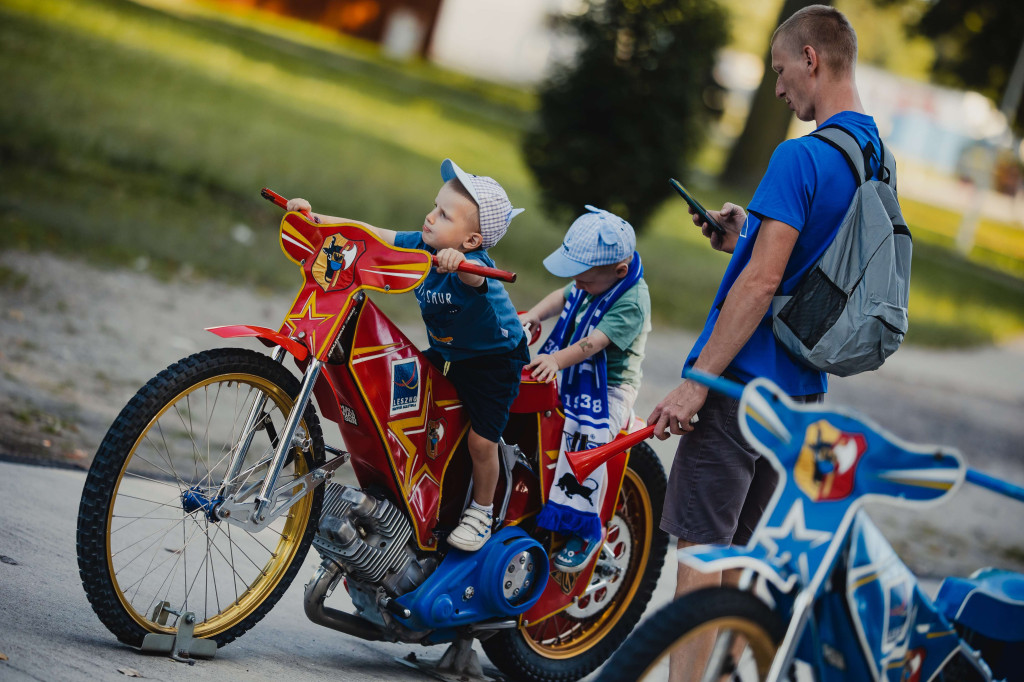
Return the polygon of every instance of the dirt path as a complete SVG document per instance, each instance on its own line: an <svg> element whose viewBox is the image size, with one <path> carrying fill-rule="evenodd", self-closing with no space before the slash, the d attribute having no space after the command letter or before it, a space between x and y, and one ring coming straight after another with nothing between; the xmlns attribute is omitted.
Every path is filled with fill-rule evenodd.
<svg viewBox="0 0 1024 682"><path fill-rule="evenodd" d="M106 270L44 254L1 252L0 257L0 455L70 462L86 467L107 428L138 387L167 365L192 352L227 344L203 329L209 326L244 322L277 327L292 298L181 278L166 283L132 270ZM1024 338L1012 344L970 352L939 352L905 348L876 373L832 382L829 403L851 405L907 440L949 444L959 448L973 465L1006 480L1024 483ZM908 514L873 508L871 513L911 566L922 574L965 573L989 563L1024 571L1024 506L967 487L941 508ZM694 340L690 334L657 328L650 337L637 413L644 416L676 382L681 362ZM415 341L425 341L414 311L405 311L409 322L403 326ZM675 440L654 444L666 467L670 464ZM250 339L237 345L263 348ZM331 443L343 446L335 430Z"/></svg>

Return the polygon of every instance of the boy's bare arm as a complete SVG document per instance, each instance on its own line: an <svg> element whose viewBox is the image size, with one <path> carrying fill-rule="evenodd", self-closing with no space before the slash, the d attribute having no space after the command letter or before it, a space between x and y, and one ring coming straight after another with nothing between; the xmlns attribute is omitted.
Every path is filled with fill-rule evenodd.
<svg viewBox="0 0 1024 682"><path fill-rule="evenodd" d="M520 314L519 318L524 327L535 325L558 314L564 308L565 302L564 292L562 287L553 291L545 297L528 311Z"/></svg>
<svg viewBox="0 0 1024 682"><path fill-rule="evenodd" d="M595 329L591 334L568 347L551 354L542 354L533 359L527 366L536 380L541 381L548 381L553 380L558 371L576 364L598 353L610 344L610 339L603 332Z"/></svg>
<svg viewBox="0 0 1024 682"><path fill-rule="evenodd" d="M311 216L320 223L329 224L345 223L358 225L374 233L381 239L389 244L394 245L395 239L396 231L377 227L367 223L347 218L326 215L312 212L309 202L301 198L293 198L288 201L287 208L288 211L298 211L305 210L310 211Z"/></svg>

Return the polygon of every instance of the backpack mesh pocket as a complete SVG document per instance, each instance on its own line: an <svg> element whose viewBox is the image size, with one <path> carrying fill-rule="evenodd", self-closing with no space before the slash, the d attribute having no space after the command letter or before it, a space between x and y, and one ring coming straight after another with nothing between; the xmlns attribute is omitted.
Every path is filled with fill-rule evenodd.
<svg viewBox="0 0 1024 682"><path fill-rule="evenodd" d="M847 294L826 276L820 268L816 268L807 274L786 304L779 313L778 317L808 349L813 348L825 333L831 329L841 314L847 302Z"/></svg>

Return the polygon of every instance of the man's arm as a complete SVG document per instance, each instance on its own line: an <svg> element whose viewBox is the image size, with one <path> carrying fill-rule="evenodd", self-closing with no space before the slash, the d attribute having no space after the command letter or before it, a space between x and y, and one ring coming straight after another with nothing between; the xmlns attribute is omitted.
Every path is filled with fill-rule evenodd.
<svg viewBox="0 0 1024 682"><path fill-rule="evenodd" d="M747 342L769 308L773 297L778 288L799 233L796 229L789 225L773 219L765 219L760 226L750 260L729 291L711 334L693 367L715 375L720 375ZM656 424L655 435L661 439L667 438L666 428L678 435L691 430L690 420L705 402L708 391L707 387L691 381L684 381L658 404L648 419L648 424Z"/></svg>

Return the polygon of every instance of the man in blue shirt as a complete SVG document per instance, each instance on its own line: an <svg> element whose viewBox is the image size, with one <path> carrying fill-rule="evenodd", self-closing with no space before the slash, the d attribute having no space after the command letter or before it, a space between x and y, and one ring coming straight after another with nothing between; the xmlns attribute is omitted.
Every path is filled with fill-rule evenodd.
<svg viewBox="0 0 1024 682"><path fill-rule="evenodd" d="M783 142L775 151L747 210L730 203L709 214L726 229L725 235L716 234L696 215L692 216L715 250L733 253L703 330L684 365L745 382L757 376L768 376L791 395L807 401L819 401L827 388L825 374L802 365L777 343L772 331L771 300L780 288L784 295L792 290L833 240L856 189L854 176L840 152L819 139L805 137ZM680 548L706 543L746 545L778 482L773 468L742 438L736 417L737 402L686 379L657 405L648 419L660 439L683 434L672 469L660 528L678 537ZM772 68L777 74L776 93L802 121L815 121L820 127L837 125L851 131L865 149L881 149L875 121L865 113L855 84L856 35L843 13L821 4L798 10L777 29L772 39ZM676 595L721 583L722 576L702 573L679 564ZM701 643L692 650L672 654L670 679L700 678L702 665L692 665ZM880 154L876 151L870 163L877 170Z"/></svg>

